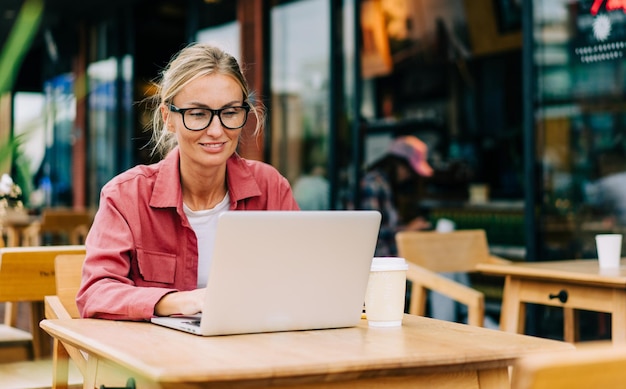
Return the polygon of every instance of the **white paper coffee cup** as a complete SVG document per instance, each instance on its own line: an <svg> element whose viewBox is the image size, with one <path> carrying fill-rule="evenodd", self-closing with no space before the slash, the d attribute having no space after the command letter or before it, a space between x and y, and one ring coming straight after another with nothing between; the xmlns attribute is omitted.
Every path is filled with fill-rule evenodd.
<svg viewBox="0 0 626 389"><path fill-rule="evenodd" d="M406 285L406 273L408 266L405 259L400 257L375 257L372 262L365 300L365 308L368 325L374 327L388 327L401 326L404 312Z"/></svg>
<svg viewBox="0 0 626 389"><path fill-rule="evenodd" d="M622 241L622 234L598 234L596 237L596 244L599 263L599 267L603 269L614 268L619 268L621 255Z"/></svg>

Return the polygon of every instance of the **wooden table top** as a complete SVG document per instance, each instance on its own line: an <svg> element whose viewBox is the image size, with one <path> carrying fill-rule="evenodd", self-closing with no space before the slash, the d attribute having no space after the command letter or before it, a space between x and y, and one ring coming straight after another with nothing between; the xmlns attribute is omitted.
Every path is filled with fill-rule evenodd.
<svg viewBox="0 0 626 389"><path fill-rule="evenodd" d="M1 219L2 224L6 226L23 227L27 226L33 223L40 221L40 217L35 215L30 215L25 212L18 212L12 211L4 215Z"/></svg>
<svg viewBox="0 0 626 389"><path fill-rule="evenodd" d="M253 380L276 381L308 377L322 381L331 374L335 380L342 376L349 377L393 376L411 371L438 372L453 369L493 368L512 365L516 358L534 353L574 349L572 345L563 342L522 335L410 315L405 315L402 328L369 328L365 319L357 327L338 329L204 337L193 335L147 323L127 322L91 319L55 320L42 320L41 327L53 336L100 357L112 361L154 381L163 382L195 382Z"/></svg>
<svg viewBox="0 0 626 389"><path fill-rule="evenodd" d="M626 287L626 261L622 259L620 267L615 269L600 269L597 260L591 259L581 259L579 260L543 261L537 262L516 262L509 264L488 264L486 263L477 265L477 270L484 273L506 276L508 275L522 277L540 279L568 281L576 281L588 284L595 284L610 287Z"/></svg>

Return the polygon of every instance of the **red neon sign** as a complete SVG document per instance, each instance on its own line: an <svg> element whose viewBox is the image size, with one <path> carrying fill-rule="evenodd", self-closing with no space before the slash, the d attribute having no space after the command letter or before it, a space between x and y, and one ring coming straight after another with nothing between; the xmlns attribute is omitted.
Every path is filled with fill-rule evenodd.
<svg viewBox="0 0 626 389"><path fill-rule="evenodd" d="M622 9L621 10L626 13L626 0L606 0L606 2L605 9L610 12L611 11ZM591 14L595 16L599 12L600 8L605 1L605 0L594 0L593 4L591 8Z"/></svg>

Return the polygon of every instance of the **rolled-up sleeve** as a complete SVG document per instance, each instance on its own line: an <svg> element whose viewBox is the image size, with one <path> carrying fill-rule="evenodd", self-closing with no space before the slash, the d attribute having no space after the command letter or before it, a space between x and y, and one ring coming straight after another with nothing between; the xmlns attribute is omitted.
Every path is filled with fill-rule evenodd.
<svg viewBox="0 0 626 389"><path fill-rule="evenodd" d="M153 316L154 306L165 294L178 290L175 280L176 262L176 253L147 252L136 247L133 228L142 229L139 219L134 223L122 214L113 200L104 193L100 206L86 240L87 253L82 275L82 284L77 296L77 305L82 317L127 320L146 320Z"/></svg>

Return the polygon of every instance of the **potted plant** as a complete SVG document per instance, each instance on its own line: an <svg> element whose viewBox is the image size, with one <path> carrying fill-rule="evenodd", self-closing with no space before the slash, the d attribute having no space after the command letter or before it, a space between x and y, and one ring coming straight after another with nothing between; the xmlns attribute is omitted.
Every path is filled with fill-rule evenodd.
<svg viewBox="0 0 626 389"><path fill-rule="evenodd" d="M27 157L23 151L22 147L26 134L21 134L17 136L11 136L7 142L0 144L0 208L22 210L27 204L27 200L32 187L32 175L30 171Z"/></svg>

